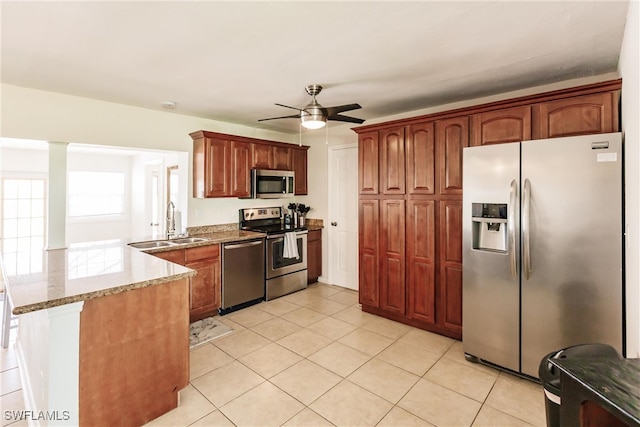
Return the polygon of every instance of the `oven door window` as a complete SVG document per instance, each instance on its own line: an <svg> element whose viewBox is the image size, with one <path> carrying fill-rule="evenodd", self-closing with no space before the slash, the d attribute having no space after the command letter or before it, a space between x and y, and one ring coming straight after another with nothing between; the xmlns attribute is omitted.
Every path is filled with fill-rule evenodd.
<svg viewBox="0 0 640 427"><path fill-rule="evenodd" d="M272 245L271 258L271 266L272 270L277 270L286 267L302 263L304 262L303 239L299 237L296 240L298 250L299 258L284 258L283 255L284 243L284 239L282 238L275 239L271 244Z"/></svg>
<svg viewBox="0 0 640 427"><path fill-rule="evenodd" d="M282 177L266 176L258 176L257 179L257 192L260 194L280 194L286 192L286 178Z"/></svg>

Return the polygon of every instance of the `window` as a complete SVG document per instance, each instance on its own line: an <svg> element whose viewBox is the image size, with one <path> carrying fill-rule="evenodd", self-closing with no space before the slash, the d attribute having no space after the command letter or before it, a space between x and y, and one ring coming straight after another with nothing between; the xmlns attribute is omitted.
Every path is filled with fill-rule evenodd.
<svg viewBox="0 0 640 427"><path fill-rule="evenodd" d="M5 265L9 274L20 274L38 272L42 271L42 256L33 256L31 250L39 252L44 248L45 236L45 179L12 179L4 178L2 189L2 241Z"/></svg>
<svg viewBox="0 0 640 427"><path fill-rule="evenodd" d="M99 172L69 171L68 194L69 205L68 210L68 216L74 218L96 216L120 215L124 214L125 202L125 172Z"/></svg>

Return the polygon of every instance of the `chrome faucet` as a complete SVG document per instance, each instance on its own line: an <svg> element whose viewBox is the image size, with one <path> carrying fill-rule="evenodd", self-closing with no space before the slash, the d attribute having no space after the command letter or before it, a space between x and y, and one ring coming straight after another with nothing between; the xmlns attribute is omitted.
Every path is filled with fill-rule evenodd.
<svg viewBox="0 0 640 427"><path fill-rule="evenodd" d="M166 223L166 235L167 239L169 239L176 236L175 223L175 206L173 202L169 201L167 206Z"/></svg>

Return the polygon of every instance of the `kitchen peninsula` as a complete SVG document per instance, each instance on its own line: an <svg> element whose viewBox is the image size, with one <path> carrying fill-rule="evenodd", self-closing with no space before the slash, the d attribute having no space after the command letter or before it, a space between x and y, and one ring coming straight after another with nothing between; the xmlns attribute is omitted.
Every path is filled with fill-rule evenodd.
<svg viewBox="0 0 640 427"><path fill-rule="evenodd" d="M14 315L20 315L16 345L26 407L43 425L141 425L176 407L178 402L178 392L189 383L189 279L196 273L192 270L133 249L119 240L70 245L68 249L14 253L4 252L3 277Z"/></svg>

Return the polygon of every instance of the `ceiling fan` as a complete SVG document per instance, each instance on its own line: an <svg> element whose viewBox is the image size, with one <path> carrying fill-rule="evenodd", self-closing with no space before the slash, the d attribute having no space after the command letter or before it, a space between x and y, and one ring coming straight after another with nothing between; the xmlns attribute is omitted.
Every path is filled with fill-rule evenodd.
<svg viewBox="0 0 640 427"><path fill-rule="evenodd" d="M312 97L312 101L303 108L298 108L276 103L274 104L283 107L298 110L299 114L261 119L257 121L263 121L288 118L300 118L302 126L308 129L319 129L326 125L327 120L347 122L360 124L365 121L362 119L341 115L340 113L362 108L359 104L355 103L331 107L324 107L316 101L316 96L322 91L322 85L312 84L305 87L306 92Z"/></svg>

